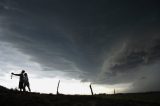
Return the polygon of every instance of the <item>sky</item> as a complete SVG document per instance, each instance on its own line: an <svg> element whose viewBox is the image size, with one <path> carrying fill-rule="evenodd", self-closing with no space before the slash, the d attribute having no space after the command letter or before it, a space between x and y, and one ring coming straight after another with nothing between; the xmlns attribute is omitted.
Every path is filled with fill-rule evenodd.
<svg viewBox="0 0 160 106"><path fill-rule="evenodd" d="M56 87L59 79L61 80L60 87L60 92L67 94L90 94L89 85L91 82L95 93L112 93L115 88L117 92L135 92L158 91L160 90L159 78L160 73L160 13L159 0L79 0L0 0L0 84L9 88L13 88L17 87L19 79L15 76L11 80L10 75L11 72L18 73L23 69L28 73L32 91L48 93L56 93Z"/></svg>

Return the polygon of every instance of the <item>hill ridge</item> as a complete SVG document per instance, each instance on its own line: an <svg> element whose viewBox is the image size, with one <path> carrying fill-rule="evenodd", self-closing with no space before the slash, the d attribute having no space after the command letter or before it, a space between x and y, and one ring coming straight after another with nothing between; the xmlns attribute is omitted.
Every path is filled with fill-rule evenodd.
<svg viewBox="0 0 160 106"><path fill-rule="evenodd" d="M9 106L13 105L32 106L38 105L39 106L116 106L114 105L123 106L160 106L160 92L142 93L135 93L125 94L107 95L92 95L94 96L88 95L60 95L48 94L31 92L22 92L6 88L2 86L0 86L0 105L3 106Z"/></svg>

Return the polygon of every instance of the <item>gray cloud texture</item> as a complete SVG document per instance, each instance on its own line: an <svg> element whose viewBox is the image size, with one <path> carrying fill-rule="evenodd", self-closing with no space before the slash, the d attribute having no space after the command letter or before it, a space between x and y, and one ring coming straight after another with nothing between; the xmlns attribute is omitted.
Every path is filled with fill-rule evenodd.
<svg viewBox="0 0 160 106"><path fill-rule="evenodd" d="M159 76L158 78L160 66L159 67L160 53L160 15L159 0L140 0L138 1L132 0L69 0L3 0L0 3L0 22L1 32L0 39L11 44L20 51L30 56L32 60L42 65L44 71L52 71L57 70L65 73L69 76L74 78L75 77L84 81L90 81L96 83L110 84L125 83L133 83L133 87L132 91L153 90L160 90L160 86L158 82ZM146 86L139 86L143 84Z"/></svg>

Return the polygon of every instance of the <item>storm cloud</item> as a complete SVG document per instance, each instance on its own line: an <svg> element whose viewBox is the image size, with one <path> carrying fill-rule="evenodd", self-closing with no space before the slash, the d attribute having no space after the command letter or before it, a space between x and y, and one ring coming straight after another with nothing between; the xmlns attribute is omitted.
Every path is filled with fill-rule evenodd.
<svg viewBox="0 0 160 106"><path fill-rule="evenodd" d="M105 84L133 83L133 91L141 91L145 89L146 90L160 90L160 86L158 82L159 78L159 73L160 65L159 67L160 53L160 9L158 0L141 0L137 1L133 0L22 0L0 0L0 41L9 43L19 51L31 57L31 60L40 64L44 71L50 71L54 73L55 70L61 72L70 77L80 79L83 81L89 81L94 83ZM146 85L141 87L141 84Z"/></svg>

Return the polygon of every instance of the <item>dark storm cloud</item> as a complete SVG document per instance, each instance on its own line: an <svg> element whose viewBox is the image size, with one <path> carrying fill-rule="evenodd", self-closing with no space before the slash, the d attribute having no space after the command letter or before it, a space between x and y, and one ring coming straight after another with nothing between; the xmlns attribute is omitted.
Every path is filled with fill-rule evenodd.
<svg viewBox="0 0 160 106"><path fill-rule="evenodd" d="M134 80L140 77L146 78L148 76L143 76L144 69L142 67L149 65L151 67L159 61L160 53L160 34L159 30L160 26L160 11L158 3L158 0L140 0L138 1L132 0L65 0L4 0L0 2L1 16L5 17L1 23L4 35L1 35L1 40L12 43L16 47L22 52L31 56L33 61L40 63L44 68L44 70L57 70L68 73L72 76L77 76L84 81L92 81L98 83L109 83L109 84L134 82L137 83L139 82ZM156 75L159 71L154 71L152 75ZM146 79L145 84L150 86ZM154 77L150 78L154 79Z"/></svg>

